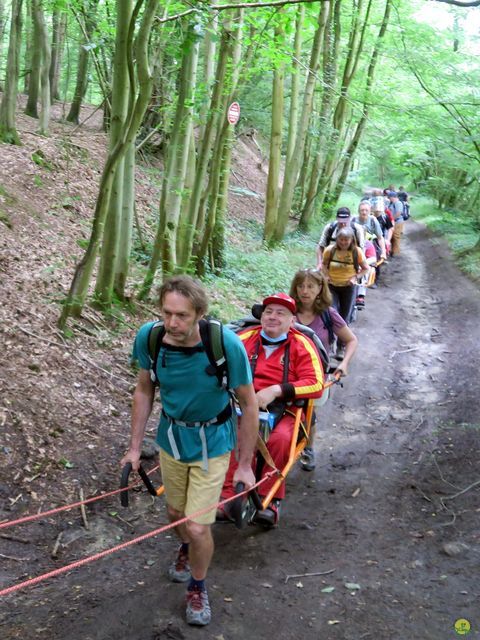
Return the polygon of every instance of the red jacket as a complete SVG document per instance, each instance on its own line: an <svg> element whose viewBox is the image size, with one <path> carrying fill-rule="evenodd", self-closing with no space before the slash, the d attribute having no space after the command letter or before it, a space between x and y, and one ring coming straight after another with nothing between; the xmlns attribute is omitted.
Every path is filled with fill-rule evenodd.
<svg viewBox="0 0 480 640"><path fill-rule="evenodd" d="M283 397L287 402L299 398L319 398L323 391L323 369L313 342L298 330L293 328L289 331L287 341L275 350L267 360L264 348L261 344L260 326L247 329L238 334L245 347L250 363L252 363L252 358L258 353L253 381L255 392L277 383L282 386ZM289 366L287 383L283 384L284 370L284 356L287 343L289 346Z"/></svg>

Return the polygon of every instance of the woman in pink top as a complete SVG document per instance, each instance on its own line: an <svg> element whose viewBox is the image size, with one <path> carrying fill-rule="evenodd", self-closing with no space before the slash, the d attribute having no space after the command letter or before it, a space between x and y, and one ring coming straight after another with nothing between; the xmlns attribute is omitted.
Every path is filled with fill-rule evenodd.
<svg viewBox="0 0 480 640"><path fill-rule="evenodd" d="M299 322L311 328L317 335L324 345L328 353L332 351L336 338L342 346L338 349L335 357L341 361L335 369L342 375L346 375L348 371L348 365L357 348L358 342L357 338L337 311L332 306L332 297L326 277L322 272L315 269L302 269L295 274L290 287L290 295L295 299L297 307L296 317ZM313 447L315 432L314 424L312 426L308 444L304 450L301 461L302 468L309 471L315 469L315 459Z"/></svg>

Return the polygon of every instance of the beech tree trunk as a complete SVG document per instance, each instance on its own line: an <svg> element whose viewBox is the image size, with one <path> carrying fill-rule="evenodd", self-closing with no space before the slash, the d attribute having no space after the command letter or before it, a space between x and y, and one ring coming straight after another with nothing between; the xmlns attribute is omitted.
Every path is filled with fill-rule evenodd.
<svg viewBox="0 0 480 640"><path fill-rule="evenodd" d="M138 81L138 94L135 101L129 110L127 125L121 138L115 147L109 154L102 175L94 216L91 234L88 246L84 256L76 269L72 283L59 320L59 326L63 329L69 316L76 316L80 315L85 302L99 244L102 238L104 224L108 208L113 180L118 163L124 158L130 145L133 144L151 96L152 86L152 78L149 66L148 47L149 37L158 8L159 0L147 0L143 11L141 23L136 40L135 51L136 66ZM136 8L139 11L141 4L137 3ZM136 19L135 11L132 20Z"/></svg>
<svg viewBox="0 0 480 640"><path fill-rule="evenodd" d="M284 100L284 86L285 64L282 59L275 68L273 77L272 102L269 167L267 181L264 232L264 241L268 244L272 242L277 225L277 217L280 188L279 184L280 178L283 122ZM275 29L275 40L281 40L284 36L283 26L277 25Z"/></svg>
<svg viewBox="0 0 480 640"><path fill-rule="evenodd" d="M31 0L31 12L30 12L32 24L32 42L28 85L28 96L25 110L25 114L38 119L38 102L40 86L41 63L42 51L42 37L39 24L37 17L38 16L40 0Z"/></svg>
<svg viewBox="0 0 480 640"><path fill-rule="evenodd" d="M312 47L309 66L303 98L302 111L298 128L296 151L292 156L290 163L285 166L285 175L279 205L277 226L272 239L273 242L280 242L284 237L293 200L295 187L298 177L306 140L308 125L312 111L314 90L316 82L323 42L330 9L330 0L326 0L320 4L320 10L317 21L317 26Z"/></svg>
<svg viewBox="0 0 480 640"><path fill-rule="evenodd" d="M133 0L117 0L117 11L115 48L113 65L112 110L109 145L112 151L120 141L125 131L129 100L129 92L134 89L130 86L128 66L129 62L129 34L133 8ZM123 209L124 179L124 159L118 161L113 179L106 221L106 228L104 233L95 290L95 297L101 306L106 307L111 306L112 300L119 247L119 235Z"/></svg>
<svg viewBox="0 0 480 640"><path fill-rule="evenodd" d="M0 140L7 143L19 145L21 144L16 128L16 109L17 91L19 76L19 68L22 28L22 6L23 0L12 0L11 21L7 62L7 69L4 92L0 106Z"/></svg>
<svg viewBox="0 0 480 640"><path fill-rule="evenodd" d="M67 13L56 7L53 13L52 20L52 34L51 61L49 73L51 101L60 100L59 91L59 79L65 41L67 22Z"/></svg>
<svg viewBox="0 0 480 640"><path fill-rule="evenodd" d="M95 28L95 17L97 5L99 0L90 0L84 7L82 14L84 18L83 26L84 36L84 40L79 48L77 69L76 84L73 99L66 120L75 124L79 123L81 107L88 85L89 49L91 37Z"/></svg>

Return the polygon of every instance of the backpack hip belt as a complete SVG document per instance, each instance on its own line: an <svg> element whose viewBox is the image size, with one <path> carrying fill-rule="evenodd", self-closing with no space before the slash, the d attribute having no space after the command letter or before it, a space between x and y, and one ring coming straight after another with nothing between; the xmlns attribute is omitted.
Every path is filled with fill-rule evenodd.
<svg viewBox="0 0 480 640"><path fill-rule="evenodd" d="M226 421L232 414L232 409L230 404L229 404L214 418L208 421L188 422L180 421L170 417L162 410L162 414L169 420L169 426L167 432L167 436L172 450L173 456L175 460L180 460L180 454L173 432L173 424L186 427L200 427L199 434L202 446L202 469L206 472L208 472L208 449L205 431L205 427L219 424Z"/></svg>
<svg viewBox="0 0 480 640"><path fill-rule="evenodd" d="M170 423L176 424L182 427L186 427L190 428L197 427L202 427L211 426L224 423L227 419L231 417L232 413L232 408L230 402L217 416L209 420L203 421L187 422L179 420L170 416L162 409L162 415L167 418Z"/></svg>

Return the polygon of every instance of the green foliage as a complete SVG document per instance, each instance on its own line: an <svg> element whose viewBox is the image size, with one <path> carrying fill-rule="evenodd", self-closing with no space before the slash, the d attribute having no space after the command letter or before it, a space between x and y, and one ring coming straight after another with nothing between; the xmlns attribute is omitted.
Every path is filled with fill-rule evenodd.
<svg viewBox="0 0 480 640"><path fill-rule="evenodd" d="M464 216L461 212L453 210L440 210L429 200L425 198L420 198L412 201L412 212L415 219L422 222L435 233L444 238L456 257L460 268L471 277L475 279L480 279L480 255L479 234L476 217L470 216Z"/></svg>
<svg viewBox="0 0 480 640"><path fill-rule="evenodd" d="M237 223L231 227L228 234L226 258L228 266L219 277L209 276L206 281L211 293L210 313L226 321L246 314L254 302L260 301L268 294L279 291L288 291L292 277L297 269L315 266L316 235L307 235L293 234L286 239L284 243L272 250L266 250L262 243L262 229L260 224L250 221L241 224Z"/></svg>
<svg viewBox="0 0 480 640"><path fill-rule="evenodd" d="M54 167L53 163L45 157L45 155L41 149L38 149L32 153L31 157L32 161L40 167L52 171Z"/></svg>

